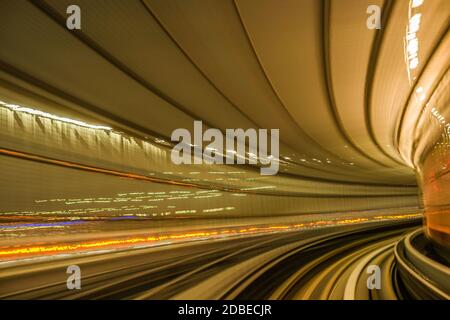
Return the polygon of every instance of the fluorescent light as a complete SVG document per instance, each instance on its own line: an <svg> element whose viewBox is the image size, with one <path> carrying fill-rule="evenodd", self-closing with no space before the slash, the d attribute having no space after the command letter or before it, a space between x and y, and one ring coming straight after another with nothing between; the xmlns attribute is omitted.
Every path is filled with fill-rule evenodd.
<svg viewBox="0 0 450 320"><path fill-rule="evenodd" d="M105 130L109 131L113 129L106 126L94 125L78 120L73 119L59 116L42 111L18 105L6 103L0 100L0 105L1 105L15 112L20 112L27 113L33 115L58 121L75 125L92 129L97 130Z"/></svg>

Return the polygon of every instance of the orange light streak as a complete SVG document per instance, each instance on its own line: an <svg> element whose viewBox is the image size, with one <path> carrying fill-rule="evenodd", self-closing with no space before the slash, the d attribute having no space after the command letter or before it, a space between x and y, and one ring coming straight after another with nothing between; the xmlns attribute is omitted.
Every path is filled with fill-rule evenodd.
<svg viewBox="0 0 450 320"><path fill-rule="evenodd" d="M292 231L300 229L338 225L356 224L371 221L375 221L391 219L411 219L420 217L422 214L412 214L388 216L385 215L368 218L363 218L328 220L322 220L298 224L267 226L257 227L257 226L239 229L226 229L214 231L198 231L180 234L143 236L139 237L124 239L115 239L68 244L54 245L31 246L18 248L6 248L0 249L0 260L7 260L24 256L34 256L63 253L70 253L81 252L94 249L98 250L105 249L111 249L126 248L132 245L146 245L157 244L158 242L169 241L191 240L195 239L202 240L222 237L220 236L233 236L245 234L258 234L285 231Z"/></svg>

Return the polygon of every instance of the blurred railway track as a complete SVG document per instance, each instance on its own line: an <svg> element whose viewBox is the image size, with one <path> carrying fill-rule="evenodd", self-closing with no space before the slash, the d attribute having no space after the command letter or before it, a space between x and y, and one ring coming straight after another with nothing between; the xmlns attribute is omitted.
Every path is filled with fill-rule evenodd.
<svg viewBox="0 0 450 320"><path fill-rule="evenodd" d="M69 256L62 260L49 260L0 268L0 298L5 299L239 299L377 299L387 300L421 298L433 298L448 299L448 267L433 263L439 272L431 271L435 278L429 276L430 266L425 264L418 269L411 267L411 242L415 243L421 232L417 228L419 221L381 223L308 231L285 232L225 240L214 240L172 245L156 248L137 249L113 253L109 252L86 257ZM69 291L66 286L66 267L74 264L80 266L82 273L82 289ZM381 271L381 289L368 289L366 284L368 276L366 268L370 265L378 265ZM418 250L414 249L413 261L417 264ZM444 287L432 286L435 282L444 283ZM427 240L421 237L421 243Z"/></svg>

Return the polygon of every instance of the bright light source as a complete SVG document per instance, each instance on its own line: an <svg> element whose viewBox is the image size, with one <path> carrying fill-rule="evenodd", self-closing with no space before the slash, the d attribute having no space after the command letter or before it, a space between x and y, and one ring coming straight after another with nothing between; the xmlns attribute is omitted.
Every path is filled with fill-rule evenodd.
<svg viewBox="0 0 450 320"><path fill-rule="evenodd" d="M93 125L89 124L82 121L77 120L59 116L55 115L42 111L18 105L11 104L0 101L0 105L1 105L15 112L21 112L42 117L45 118L58 121L75 125L92 129L97 130L105 130L109 131L113 129L107 126Z"/></svg>
<svg viewBox="0 0 450 320"><path fill-rule="evenodd" d="M415 8L421 6L423 4L424 0L412 0L412 8Z"/></svg>

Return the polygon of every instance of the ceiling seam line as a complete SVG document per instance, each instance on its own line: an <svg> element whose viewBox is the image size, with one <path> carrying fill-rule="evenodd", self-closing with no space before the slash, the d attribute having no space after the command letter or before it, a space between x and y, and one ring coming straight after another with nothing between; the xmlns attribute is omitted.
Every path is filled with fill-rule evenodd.
<svg viewBox="0 0 450 320"><path fill-rule="evenodd" d="M390 168L392 166L389 166L372 157L355 144L345 129L342 120L339 115L336 104L332 82L331 76L330 53L330 22L331 4L330 0L322 0L323 13L322 30L323 61L324 67L325 83L327 90L328 97L330 110L338 130L342 136L353 148L357 152L364 157L369 159L373 162L384 167Z"/></svg>
<svg viewBox="0 0 450 320"><path fill-rule="evenodd" d="M251 40L248 32L246 28L239 10L236 0L233 0L234 6L240 21L243 31L252 50L256 60L266 80L274 95L279 102L281 106L289 117L293 122L300 132L314 144L316 145L318 149L323 151L324 153L334 157L341 160L345 160L339 156L327 150L320 144L309 136L299 125L287 109L282 100L275 89L266 72L262 64Z"/></svg>
<svg viewBox="0 0 450 320"><path fill-rule="evenodd" d="M383 149L376 138L372 124L372 118L371 114L372 104L373 85L375 76L375 71L378 64L379 55L384 37L385 31L389 23L389 16L394 5L391 0L385 0L382 11L381 24L385 27L375 31L376 33L374 41L373 40L366 76L364 102L365 120L369 135L375 146L384 154L395 162L405 167L405 164L388 153Z"/></svg>

